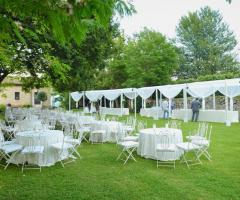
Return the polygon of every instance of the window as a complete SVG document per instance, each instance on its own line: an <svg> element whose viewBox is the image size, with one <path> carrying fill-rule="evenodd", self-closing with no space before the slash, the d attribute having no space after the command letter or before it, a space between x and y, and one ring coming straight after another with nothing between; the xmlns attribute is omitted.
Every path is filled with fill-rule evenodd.
<svg viewBox="0 0 240 200"><path fill-rule="evenodd" d="M37 95L38 97L38 92L34 92L34 104L37 105L41 104L42 103L38 100Z"/></svg>
<svg viewBox="0 0 240 200"><path fill-rule="evenodd" d="M20 100L20 92L15 92L15 100Z"/></svg>

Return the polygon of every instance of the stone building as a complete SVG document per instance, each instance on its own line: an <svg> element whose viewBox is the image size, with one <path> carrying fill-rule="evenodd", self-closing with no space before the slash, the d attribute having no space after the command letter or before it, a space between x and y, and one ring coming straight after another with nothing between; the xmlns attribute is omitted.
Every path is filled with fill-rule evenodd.
<svg viewBox="0 0 240 200"><path fill-rule="evenodd" d="M11 104L13 108L14 107L29 106L35 107L39 107L43 106L46 107L50 107L51 105L51 98L52 88L48 88L34 89L30 90L30 92L26 92L22 90L22 86L18 78L16 77L6 77L0 86L0 105L4 105ZM47 99L41 106L41 102L37 99L37 95L39 91L44 91L47 95Z"/></svg>

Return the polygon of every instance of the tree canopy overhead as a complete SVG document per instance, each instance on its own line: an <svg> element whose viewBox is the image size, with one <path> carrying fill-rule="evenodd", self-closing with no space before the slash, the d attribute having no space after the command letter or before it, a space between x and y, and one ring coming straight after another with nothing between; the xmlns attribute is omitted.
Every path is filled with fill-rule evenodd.
<svg viewBox="0 0 240 200"><path fill-rule="evenodd" d="M237 63L236 56L234 53L234 49L237 44L235 37L232 31L230 31L229 26L223 21L223 17L219 11L212 10L208 7L204 7L198 11L190 13L186 16L182 17L178 26L176 30L177 32L177 42L180 47L180 53L182 53L180 69L178 76L186 78L196 77L199 75L209 74L213 74L221 72L226 72L233 71L237 70Z"/></svg>
<svg viewBox="0 0 240 200"><path fill-rule="evenodd" d="M27 79L21 78L27 87L42 87L47 81L54 82L58 80L64 81L66 73L71 67L63 62L52 54L54 48L52 44L53 39L63 47L73 41L77 45L81 44L85 37L87 32L94 27L108 27L112 17L116 12L120 15L130 14L135 11L133 5L122 0L104 0L100 1L96 0L44 0L40 1L30 0L13 0L15 1L0 0L0 61L0 83L9 74L17 72L20 74L26 73L31 76Z"/></svg>

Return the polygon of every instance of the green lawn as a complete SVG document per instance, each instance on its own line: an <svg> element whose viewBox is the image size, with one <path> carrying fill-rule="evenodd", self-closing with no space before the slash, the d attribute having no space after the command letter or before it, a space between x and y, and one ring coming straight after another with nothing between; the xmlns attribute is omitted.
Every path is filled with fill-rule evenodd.
<svg viewBox="0 0 240 200"><path fill-rule="evenodd" d="M6 171L0 168L0 200L37 199L115 199L123 200L128 199L145 199L218 199L240 199L240 124L233 124L230 128L222 124L213 123L212 144L210 150L213 157L212 163L203 159L203 165L192 166L190 170L183 164L177 162L175 171L168 168L156 168L156 161L144 159L137 155L137 162L130 161L124 167L121 161L115 161L119 151L115 144L92 144L83 143L79 149L83 159L77 161L69 164L63 169L60 164L51 167L42 169L42 172L32 170L26 171L22 175L20 167L11 165ZM185 136L189 130L197 129L197 123L188 122L181 125ZM156 123L161 126L166 122L161 120ZM153 120L148 119L148 126L152 126Z"/></svg>

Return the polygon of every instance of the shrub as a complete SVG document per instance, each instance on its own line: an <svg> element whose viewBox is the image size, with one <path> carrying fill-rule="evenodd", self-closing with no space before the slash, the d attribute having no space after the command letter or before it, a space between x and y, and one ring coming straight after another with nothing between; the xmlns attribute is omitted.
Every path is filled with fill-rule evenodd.
<svg viewBox="0 0 240 200"><path fill-rule="evenodd" d="M43 102L47 100L47 95L44 91L40 91L42 92L39 92L37 96L38 100Z"/></svg>

